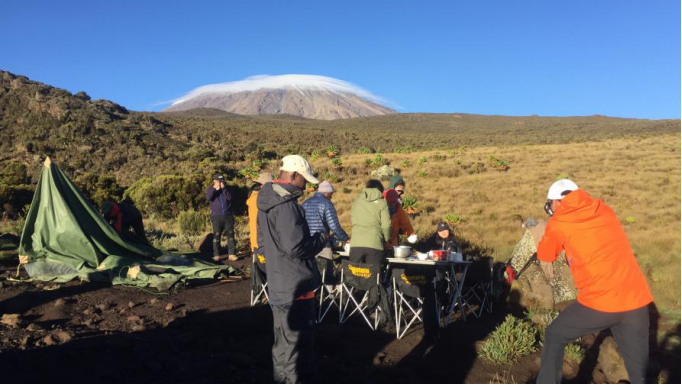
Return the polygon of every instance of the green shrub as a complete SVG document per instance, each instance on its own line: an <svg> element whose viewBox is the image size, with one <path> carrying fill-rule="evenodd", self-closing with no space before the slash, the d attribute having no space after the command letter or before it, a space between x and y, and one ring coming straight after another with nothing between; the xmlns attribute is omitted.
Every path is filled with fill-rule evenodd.
<svg viewBox="0 0 682 385"><path fill-rule="evenodd" d="M203 175L194 174L181 176L171 175L164 175L154 178L142 178L135 182L125 191L124 196L133 200L138 208L147 215L157 215L162 218L167 219L176 217L181 211L194 210L208 206L204 194L209 182Z"/></svg>
<svg viewBox="0 0 682 385"><path fill-rule="evenodd" d="M378 154L372 159L371 160L371 165L375 167L379 167L384 165L386 163L384 159L382 154Z"/></svg>
<svg viewBox="0 0 682 385"><path fill-rule="evenodd" d="M481 356L487 360L499 364L504 364L508 365L513 363L520 358L536 351L537 336L537 332L531 322L513 317L512 315L508 315L502 324L493 332L481 351Z"/></svg>
<svg viewBox="0 0 682 385"><path fill-rule="evenodd" d="M368 154L372 153L372 150L369 148L365 147L361 147L356 151L360 154Z"/></svg>
<svg viewBox="0 0 682 385"><path fill-rule="evenodd" d="M116 178L112 175L95 174L91 173L85 173L75 178L74 183L79 189L82 192L98 207L107 199L112 199L119 202L122 199L125 189L118 184Z"/></svg>
<svg viewBox="0 0 682 385"><path fill-rule="evenodd" d="M197 211L190 209L185 211L181 211L178 216L178 224L180 231L186 235L193 236L199 235L205 232L209 227L210 216L207 210Z"/></svg>
<svg viewBox="0 0 682 385"><path fill-rule="evenodd" d="M506 161L501 160L497 158L493 155L490 155L488 159L492 167L499 171L507 171L509 168L509 163Z"/></svg>
<svg viewBox="0 0 682 385"><path fill-rule="evenodd" d="M459 214L453 213L449 213L444 217L444 221L448 223L452 227L456 226L461 223L465 221L463 219Z"/></svg>
<svg viewBox="0 0 682 385"><path fill-rule="evenodd" d="M394 147L393 152L394 153L401 153L403 152L403 148L398 146L399 147Z"/></svg>
<svg viewBox="0 0 682 385"><path fill-rule="evenodd" d="M337 157L339 154L339 150L337 146L335 146L331 145L333 146L328 146L325 150L327 154L328 157L331 158Z"/></svg>
<svg viewBox="0 0 682 385"><path fill-rule="evenodd" d="M239 174L245 178L246 179L257 179L259 175L258 171L255 170L251 168L246 168L239 170Z"/></svg>
<svg viewBox="0 0 682 385"><path fill-rule="evenodd" d="M568 360L576 363L580 363L584 359L585 355L585 348L579 344L575 343L569 343L565 348L565 355Z"/></svg>
<svg viewBox="0 0 682 385"><path fill-rule="evenodd" d="M419 164L422 164L427 162L427 158L424 156L423 156L419 158L418 161Z"/></svg>
<svg viewBox="0 0 682 385"><path fill-rule="evenodd" d="M436 154L432 156L433 159L437 161L443 161L447 159L447 156L440 154Z"/></svg>
<svg viewBox="0 0 682 385"><path fill-rule="evenodd" d="M412 162L409 160L405 160L401 162L401 167L407 168L408 167L412 166Z"/></svg>
<svg viewBox="0 0 682 385"><path fill-rule="evenodd" d="M635 217L633 216L629 216L625 218L626 222L631 223L635 223L636 221Z"/></svg>
<svg viewBox="0 0 682 385"><path fill-rule="evenodd" d="M341 178L329 172L325 172L323 176L323 180L326 180L332 183L337 183L341 181Z"/></svg>
<svg viewBox="0 0 682 385"><path fill-rule="evenodd" d="M413 215L418 213L419 211L419 203L417 199L413 197L409 196L406 196L402 198L402 207L407 214Z"/></svg>
<svg viewBox="0 0 682 385"><path fill-rule="evenodd" d="M424 178L424 177L428 176L428 173L425 171L419 171L417 176L420 177Z"/></svg>
<svg viewBox="0 0 682 385"><path fill-rule="evenodd" d="M315 161L319 159L319 152L317 150L313 150L310 154L310 157L311 161Z"/></svg>
<svg viewBox="0 0 682 385"><path fill-rule="evenodd" d="M0 184L13 185L22 185L29 184L29 180L27 172L27 168L25 164L19 162L11 161L1 166L0 171Z"/></svg>
<svg viewBox="0 0 682 385"><path fill-rule="evenodd" d="M562 173L560 174L558 174L555 180L557 181L560 180L565 179L569 179L569 178L568 174Z"/></svg>
<svg viewBox="0 0 682 385"><path fill-rule="evenodd" d="M337 169L341 169L343 166L342 160L338 158L335 158L331 160L332 168Z"/></svg>
<svg viewBox="0 0 682 385"><path fill-rule="evenodd" d="M373 164L373 160L369 158L365 159L365 163L364 161L366 167L371 167Z"/></svg>

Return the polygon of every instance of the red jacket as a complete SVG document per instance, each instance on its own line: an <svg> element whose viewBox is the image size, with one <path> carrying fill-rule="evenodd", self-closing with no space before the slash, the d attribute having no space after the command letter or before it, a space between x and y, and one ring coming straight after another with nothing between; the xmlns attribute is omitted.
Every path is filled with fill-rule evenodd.
<svg viewBox="0 0 682 385"><path fill-rule="evenodd" d="M639 267L624 231L613 210L599 199L594 199L584 191L579 189L562 198L561 204L549 221L545 233L538 246L538 258L545 262L553 262L563 249L578 290L577 301L583 305L599 311L608 312L619 312L633 310L646 305L653 301L646 280Z"/></svg>

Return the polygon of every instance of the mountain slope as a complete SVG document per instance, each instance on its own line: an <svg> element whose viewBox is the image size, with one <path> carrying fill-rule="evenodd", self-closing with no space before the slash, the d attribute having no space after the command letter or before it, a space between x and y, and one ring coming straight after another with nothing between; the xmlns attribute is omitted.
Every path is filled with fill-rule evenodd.
<svg viewBox="0 0 682 385"><path fill-rule="evenodd" d="M312 119L327 120L343 119L391 114L396 112L371 99L379 99L360 88L336 79L309 75L281 75L283 76L249 78L243 81L204 86L197 89L172 104L166 111L176 111L200 108L213 108L237 114L251 115L288 114Z"/></svg>

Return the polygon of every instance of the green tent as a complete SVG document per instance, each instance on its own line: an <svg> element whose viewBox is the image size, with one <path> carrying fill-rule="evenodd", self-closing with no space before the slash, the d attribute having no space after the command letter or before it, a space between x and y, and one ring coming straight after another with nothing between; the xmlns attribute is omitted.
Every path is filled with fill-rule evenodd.
<svg viewBox="0 0 682 385"><path fill-rule="evenodd" d="M165 291L176 283L195 278L216 278L222 274L235 273L232 268L185 256L165 255L159 250L145 244L133 243L122 238L99 213L60 169L47 158L29 210L21 237L19 248L20 261L33 279L49 281L64 282L77 278L84 280L110 281L114 284L125 284L154 287Z"/></svg>

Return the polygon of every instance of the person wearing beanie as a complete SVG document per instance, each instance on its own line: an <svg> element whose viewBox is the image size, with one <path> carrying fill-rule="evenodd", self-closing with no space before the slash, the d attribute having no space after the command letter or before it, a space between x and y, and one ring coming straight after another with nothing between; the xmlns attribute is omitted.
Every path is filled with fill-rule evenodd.
<svg viewBox="0 0 682 385"><path fill-rule="evenodd" d="M399 195L396 190L392 189L384 191L384 197L387 203L391 220L391 235L388 241L385 245L385 249L391 249L399 244L399 235L402 234L409 236L417 235L416 234L408 216L403 209L399 201Z"/></svg>
<svg viewBox="0 0 682 385"><path fill-rule="evenodd" d="M228 244L228 257L230 261L235 261L238 259L236 255L236 246L234 230L235 221L232 209L232 196L225 183L223 176L219 174L215 174L212 180L212 184L206 191L205 196L210 205L211 215L211 220L213 227L213 260L217 262L221 260L220 253L220 245L223 232L226 233Z"/></svg>
<svg viewBox="0 0 682 385"><path fill-rule="evenodd" d="M395 175L390 178L389 183L389 189L393 189L398 193L399 197L398 201L402 204L402 197L405 191L405 182L403 178L399 175Z"/></svg>
<svg viewBox="0 0 682 385"><path fill-rule="evenodd" d="M335 239L342 242L346 242L349 238L347 234L341 226L334 206L332 202L334 191L333 185L328 181L324 181L319 184L317 192L302 204L306 214L306 219L311 235L317 232L332 234ZM332 260L332 252L331 241L328 241L324 248L317 256Z"/></svg>
<svg viewBox="0 0 682 385"><path fill-rule="evenodd" d="M437 224L436 231L425 243L426 251L435 250L443 250L461 253L461 247L458 243L449 225L446 222L442 221Z"/></svg>

